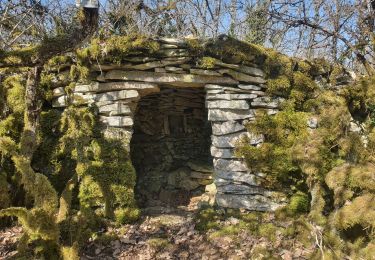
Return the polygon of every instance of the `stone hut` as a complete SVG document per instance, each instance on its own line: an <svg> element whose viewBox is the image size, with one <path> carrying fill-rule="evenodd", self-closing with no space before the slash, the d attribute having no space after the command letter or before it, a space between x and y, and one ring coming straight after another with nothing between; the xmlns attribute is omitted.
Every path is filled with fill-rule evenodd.
<svg viewBox="0 0 375 260"><path fill-rule="evenodd" d="M129 55L121 65L93 63L90 70L97 77L86 84L76 84L73 91L74 101L78 100L83 105L96 106L106 136L126 140L137 175L136 195L140 204L145 206L163 204L182 205L188 203L191 196L215 190L214 201L218 206L263 211L274 210L283 203L274 193L260 186L261 173L253 172L247 167L242 158L237 157L234 152L235 144L243 137L254 146L262 143L262 136L251 135L245 127L246 123L255 119L258 110L265 110L270 114L277 113L281 98L268 96L265 90L266 86L265 74L261 68L261 61L238 62L235 56L230 59L214 59L210 65L205 68L197 64L195 54L189 50L187 40L161 38L157 40L161 47L152 55L143 52L136 55ZM68 105L69 98L62 87L53 90L53 107L62 109Z"/></svg>

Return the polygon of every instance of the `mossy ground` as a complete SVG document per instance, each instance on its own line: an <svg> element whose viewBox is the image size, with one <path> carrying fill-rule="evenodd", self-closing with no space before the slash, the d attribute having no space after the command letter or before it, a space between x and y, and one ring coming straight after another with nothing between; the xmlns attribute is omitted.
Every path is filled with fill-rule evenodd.
<svg viewBox="0 0 375 260"><path fill-rule="evenodd" d="M166 238L158 237L153 237L155 238L150 238L147 242L149 246L156 250L162 250L166 248L170 243Z"/></svg>
<svg viewBox="0 0 375 260"><path fill-rule="evenodd" d="M310 249L314 247L314 243L310 228L310 224L307 222L305 214L301 214L297 217L288 215L283 212L270 213L254 212L241 212L240 210L228 209L229 210L216 209L211 207L200 210L197 214L195 220L197 229L203 234L208 234L208 239L212 240L221 239L224 237L230 237L233 243L237 243L240 247L243 237L253 237L253 239L261 239L272 245L284 243L287 244L294 240L306 249ZM274 246L270 246L257 253L253 253L256 255L267 252L268 257L276 257L276 249L272 248ZM259 251L255 247L254 252Z"/></svg>
<svg viewBox="0 0 375 260"><path fill-rule="evenodd" d="M363 239L361 232L361 228L359 228L359 236L353 240L345 240L332 231L328 231L329 227L320 227L315 225L311 220L307 213L296 215L290 214L286 208L278 210L276 213L242 212L235 210L230 210L224 211L221 209L207 208L198 212L195 220L197 224L196 227L202 234L206 234L209 241L223 241L224 238L230 238L231 243L236 245L240 250L242 239L252 237L266 242L257 244L253 247L252 252L253 257L257 256L261 259L278 259L277 248L286 246L287 250L294 250L293 245L304 250L308 259L321 259L323 253L325 258L332 259L341 259L346 256L363 259L372 259L374 254L370 251L374 243L368 242L369 238ZM363 216L358 214L339 216L346 219L350 226L354 226L354 224L361 220ZM362 211L373 211L365 206ZM346 215L350 212L360 212L357 207L355 211L347 211ZM319 249L316 239L321 242ZM353 234L349 235L353 238Z"/></svg>

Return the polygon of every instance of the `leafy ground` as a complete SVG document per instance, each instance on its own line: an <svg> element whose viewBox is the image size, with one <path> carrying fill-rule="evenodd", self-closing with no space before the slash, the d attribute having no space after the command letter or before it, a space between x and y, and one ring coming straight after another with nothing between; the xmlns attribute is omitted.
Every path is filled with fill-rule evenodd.
<svg viewBox="0 0 375 260"><path fill-rule="evenodd" d="M216 227L205 226L201 213L178 210L165 211L169 213L144 216L139 223L111 229L95 240L88 243L84 250L83 259L269 259L273 257L277 259L306 259L312 250L308 250L295 238L288 239L283 236L281 229L273 229L263 230L261 236L255 235L248 229L243 221L235 217L229 217L224 220L212 220Z"/></svg>
<svg viewBox="0 0 375 260"><path fill-rule="evenodd" d="M301 230L294 224L288 221L278 222L273 214L243 213L236 211L227 211L210 208L199 210L187 207L183 209L156 207L146 209L144 214L138 222L130 225L114 226L95 234L83 248L81 259L223 259L305 259L310 258L313 248L305 246L302 239L298 234ZM0 234L0 259L8 259L15 253L17 241L22 230L18 226L4 230Z"/></svg>
<svg viewBox="0 0 375 260"><path fill-rule="evenodd" d="M17 226L9 228L7 228L3 230L0 230L0 259L6 259L10 258L14 255L16 254L16 249L17 243L22 234L22 228Z"/></svg>

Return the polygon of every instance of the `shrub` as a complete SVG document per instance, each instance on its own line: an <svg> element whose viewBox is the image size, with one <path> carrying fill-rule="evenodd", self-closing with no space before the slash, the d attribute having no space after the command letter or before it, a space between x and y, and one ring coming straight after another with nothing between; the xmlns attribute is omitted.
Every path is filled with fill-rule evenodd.
<svg viewBox="0 0 375 260"><path fill-rule="evenodd" d="M211 229L214 229L219 227L220 226L218 222L217 221L221 218L213 208L209 207L210 208L203 209L198 212L195 218L196 225L196 229L202 232L205 232Z"/></svg>
<svg viewBox="0 0 375 260"><path fill-rule="evenodd" d="M147 244L151 247L159 251L162 250L167 247L171 243L165 238L152 238L148 240L147 239Z"/></svg>
<svg viewBox="0 0 375 260"><path fill-rule="evenodd" d="M25 106L24 98L25 94L25 88L24 86L25 82L22 78L21 76L9 76L4 80L3 84L6 89L6 101L8 105L12 110L14 112L20 114L24 112Z"/></svg>
<svg viewBox="0 0 375 260"><path fill-rule="evenodd" d="M291 83L288 77L284 75L283 75L273 79L268 79L267 84L267 90L270 94L286 96L290 93L291 89Z"/></svg>
<svg viewBox="0 0 375 260"><path fill-rule="evenodd" d="M265 140L263 144L257 147L249 145L249 141L245 138L238 143L236 148L236 152L239 156L243 156L249 168L257 172L261 172L265 173L265 183L268 187L279 188L293 180L298 174L299 167L294 161L294 148L298 140L304 139L308 134L306 127L306 114L302 112L297 112L292 109L286 109L273 116L264 113L258 116L257 120L251 123L247 127L249 132L256 135L263 134Z"/></svg>
<svg viewBox="0 0 375 260"><path fill-rule="evenodd" d="M271 223L266 223L268 224L263 224L259 225L259 230L258 232L259 236L264 237L265 237L268 239L272 242L274 242L276 239L276 233L278 230L278 229L275 225Z"/></svg>
<svg viewBox="0 0 375 260"><path fill-rule="evenodd" d="M133 223L139 219L141 211L137 208L119 208L115 210L115 218L117 223L120 224L126 224Z"/></svg>
<svg viewBox="0 0 375 260"><path fill-rule="evenodd" d="M215 64L216 59L211 57L202 57L199 63L199 65L201 68L210 69L214 68L216 63Z"/></svg>
<svg viewBox="0 0 375 260"><path fill-rule="evenodd" d="M288 206L288 210L293 214L306 213L309 211L309 207L310 201L307 194L306 194L302 192L296 192L290 199L290 201Z"/></svg>

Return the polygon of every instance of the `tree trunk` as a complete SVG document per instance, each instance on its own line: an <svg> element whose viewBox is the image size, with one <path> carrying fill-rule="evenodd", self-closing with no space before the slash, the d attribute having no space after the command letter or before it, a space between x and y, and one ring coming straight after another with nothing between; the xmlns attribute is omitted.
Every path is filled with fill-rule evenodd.
<svg viewBox="0 0 375 260"><path fill-rule="evenodd" d="M40 115L41 103L39 95L39 86L42 67L38 66L34 66L28 73L28 77L26 85L25 94L25 99L26 109L24 115L24 126L23 133L21 139L20 150L20 154L24 156L30 160L38 144L38 133L40 121Z"/></svg>
<svg viewBox="0 0 375 260"><path fill-rule="evenodd" d="M230 13L231 17L230 30L230 35L235 38L237 38L236 30L237 20L237 0L231 0Z"/></svg>

